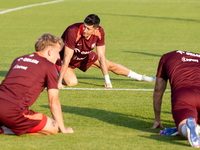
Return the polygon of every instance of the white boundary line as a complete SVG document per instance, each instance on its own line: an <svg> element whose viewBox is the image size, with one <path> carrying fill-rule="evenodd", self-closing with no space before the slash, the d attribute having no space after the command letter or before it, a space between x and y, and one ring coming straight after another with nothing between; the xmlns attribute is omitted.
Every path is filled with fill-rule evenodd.
<svg viewBox="0 0 200 150"><path fill-rule="evenodd" d="M103 90L107 91L105 90L110 91L154 91L154 89L122 89L108 88L61 88L58 90L95 90L99 91ZM172 91L170 89L166 89L166 91Z"/></svg>
<svg viewBox="0 0 200 150"><path fill-rule="evenodd" d="M11 9L5 10L6 11L1 11L0 14L4 14L10 12L19 10L32 7L38 6L51 4L61 2L65 0L56 0L54 1L47 2L36 4L35 4L24 6L19 7Z"/></svg>

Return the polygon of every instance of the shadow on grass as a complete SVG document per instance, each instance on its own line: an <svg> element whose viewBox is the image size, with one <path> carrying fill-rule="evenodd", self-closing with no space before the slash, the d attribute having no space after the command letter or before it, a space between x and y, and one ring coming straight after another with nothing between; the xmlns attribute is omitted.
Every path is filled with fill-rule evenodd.
<svg viewBox="0 0 200 150"><path fill-rule="evenodd" d="M102 84L98 84L89 82L83 82L87 80L99 80L100 81L101 79L103 84L105 80L104 78L90 77L92 76L88 77L84 77L77 75L78 83L80 83L88 85L92 85L100 87L104 87L103 86ZM137 83L137 80L129 78L125 79L123 79L119 78L121 79L111 78L110 77L111 81L121 81L119 82L128 81L136 81ZM85 80L83 81L80 80ZM138 82L140 82L139 80Z"/></svg>
<svg viewBox="0 0 200 150"><path fill-rule="evenodd" d="M7 75L8 71L0 71L0 76L5 77Z"/></svg>
<svg viewBox="0 0 200 150"><path fill-rule="evenodd" d="M118 78L110 78L111 80L112 85L113 83L113 88L119 88L118 84L123 85L123 84L126 85L135 85L130 87L133 88L139 88L139 89L141 88L146 89L147 87L147 85L152 85L152 88L154 88L154 84L156 83L152 82L138 81L134 79L130 78L125 78L127 79L122 78L116 79ZM97 88L104 88L103 84L105 83L105 79L104 78L90 77L83 77L77 76L78 82L78 87L80 83L81 84L82 84L92 87L90 86L95 86ZM98 81L101 83L95 82L93 81Z"/></svg>
<svg viewBox="0 0 200 150"><path fill-rule="evenodd" d="M79 115L83 116L88 117L94 118L108 123L129 128L137 129L138 130L142 130L149 127L148 122L142 121L140 117L140 119L136 119L138 116L125 115L125 114L113 112L108 111L99 109L88 108L84 107L66 106L62 105L62 111L68 113ZM49 106L47 105L41 105L42 107L49 108ZM151 124L152 126L152 123Z"/></svg>
<svg viewBox="0 0 200 150"><path fill-rule="evenodd" d="M138 136L148 139L152 139L157 140L162 142L166 142L172 144L183 146L191 147L189 143L185 140L182 139L181 136L167 136L153 135L148 136L140 135Z"/></svg>
<svg viewBox="0 0 200 150"><path fill-rule="evenodd" d="M144 55L157 57L161 57L163 55L154 54L142 52L138 52L130 51L125 51L123 52L129 53L133 53L140 54Z"/></svg>
<svg viewBox="0 0 200 150"><path fill-rule="evenodd" d="M104 80L102 81L106 80L104 78L100 78L89 76L91 77L87 76L89 77L78 76L77 74L77 78L80 79L89 79L100 80ZM130 80L137 81L137 80L130 78L127 77L126 79L120 79L122 78L117 79L115 78L111 78L111 80L115 80L118 81L116 80L130 81ZM139 80L138 82L140 82Z"/></svg>
<svg viewBox="0 0 200 150"><path fill-rule="evenodd" d="M115 14L101 13L97 13L99 14L113 16L119 16L126 17L139 18L158 19L169 20L184 21L199 22L200 22L200 20L192 19L177 18L163 17L149 16L135 15L131 15L119 14Z"/></svg>
<svg viewBox="0 0 200 150"><path fill-rule="evenodd" d="M177 144L183 145L184 144L174 141L181 138L178 135L177 137L179 138L169 137L162 137L162 139L160 135L158 135L160 129L156 129L154 130L149 128L153 125L154 118L147 118L139 116L125 115L125 114L108 111L99 109L96 109L84 107L66 106L62 105L62 109L63 113L69 113L78 115L86 117L94 118L107 123L129 128L143 131L144 132L148 132L153 133L153 135L147 136L142 136L145 138L172 143ZM173 121L166 120L165 123L165 124L167 127L171 127L173 123ZM42 107L49 108L49 106L47 105L41 105Z"/></svg>

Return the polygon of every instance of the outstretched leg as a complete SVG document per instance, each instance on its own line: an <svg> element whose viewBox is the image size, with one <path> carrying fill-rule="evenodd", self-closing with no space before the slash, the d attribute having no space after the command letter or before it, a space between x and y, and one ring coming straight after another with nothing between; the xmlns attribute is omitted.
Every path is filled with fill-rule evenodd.
<svg viewBox="0 0 200 150"><path fill-rule="evenodd" d="M120 64L115 63L108 60L106 60L107 66L108 66L108 70L113 72L114 73L118 75L122 75L126 76L130 78L137 79L135 80L141 81L154 82L155 80L155 78L154 77L150 77L143 75L137 73L131 70ZM98 60L91 66L93 67L100 68L100 64Z"/></svg>

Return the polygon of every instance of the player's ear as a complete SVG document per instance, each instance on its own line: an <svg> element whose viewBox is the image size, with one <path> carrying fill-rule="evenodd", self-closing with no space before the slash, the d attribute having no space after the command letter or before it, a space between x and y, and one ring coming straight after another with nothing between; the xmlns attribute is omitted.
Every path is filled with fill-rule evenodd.
<svg viewBox="0 0 200 150"><path fill-rule="evenodd" d="M50 56L52 55L52 49L48 49L47 52L49 57Z"/></svg>

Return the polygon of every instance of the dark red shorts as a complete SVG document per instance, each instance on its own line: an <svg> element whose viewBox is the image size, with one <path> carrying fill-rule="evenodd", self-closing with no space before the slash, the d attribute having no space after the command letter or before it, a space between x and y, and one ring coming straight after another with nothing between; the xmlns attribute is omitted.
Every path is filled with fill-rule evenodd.
<svg viewBox="0 0 200 150"><path fill-rule="evenodd" d="M97 61L98 57L96 53L93 51L91 51L87 56L85 59L81 60L71 60L68 67L73 69L77 68L83 71L83 72L87 71L92 64ZM61 65L62 61L61 63L62 60L58 60L56 63L56 67L59 73Z"/></svg>
<svg viewBox="0 0 200 150"><path fill-rule="evenodd" d="M172 114L177 128L179 124L179 123L185 119L189 118L190 117L194 118L198 121L200 121L200 89L194 88L180 88L180 89L176 91L172 98Z"/></svg>
<svg viewBox="0 0 200 150"><path fill-rule="evenodd" d="M40 113L33 111L34 110L23 109L8 101L4 100L0 100L0 123L1 127L3 125L10 129L11 130L17 135L21 135L28 132L37 132L42 130L45 126L47 122L47 117L44 115Z"/></svg>

